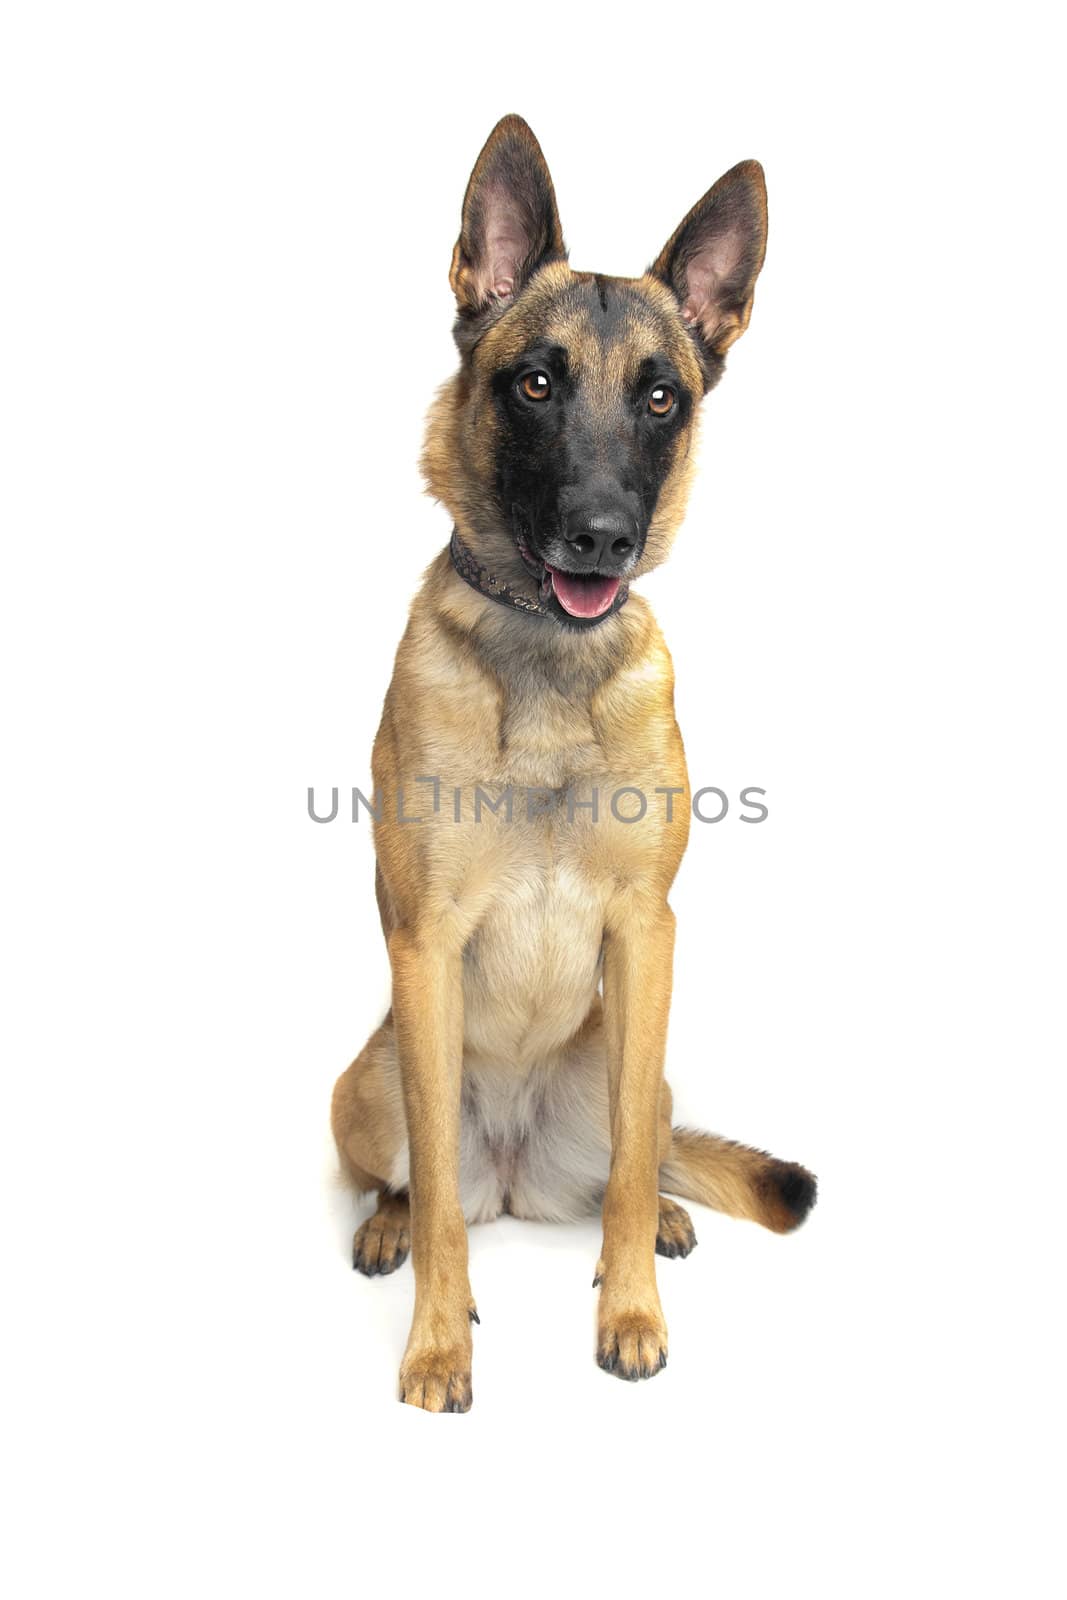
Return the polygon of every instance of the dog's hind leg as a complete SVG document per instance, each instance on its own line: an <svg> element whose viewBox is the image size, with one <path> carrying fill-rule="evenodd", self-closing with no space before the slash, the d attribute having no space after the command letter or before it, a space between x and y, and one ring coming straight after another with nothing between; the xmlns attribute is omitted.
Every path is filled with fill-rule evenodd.
<svg viewBox="0 0 1067 1600"><path fill-rule="evenodd" d="M410 1248L410 1211L407 1193L407 1136L391 1015L370 1039L361 1054L339 1078L333 1092L331 1122L342 1170L351 1185L361 1192L377 1189L379 1197L375 1214L361 1225L353 1240L353 1266L368 1276L389 1274L404 1263Z"/></svg>
<svg viewBox="0 0 1067 1600"><path fill-rule="evenodd" d="M697 1240L691 1219L685 1209L672 1200L661 1194L659 1198L659 1214L655 1250L658 1255L671 1258L686 1257L697 1244Z"/></svg>
<svg viewBox="0 0 1067 1600"><path fill-rule="evenodd" d="M676 1128L671 1131L669 1150L661 1159L659 1182L662 1189L708 1206L731 1216L753 1220L776 1232L785 1233L797 1228L816 1202L816 1178L802 1166L777 1159L767 1153L709 1134Z"/></svg>
<svg viewBox="0 0 1067 1600"><path fill-rule="evenodd" d="M353 1242L353 1267L367 1276L388 1275L404 1264L410 1251L410 1206L407 1194L393 1195L383 1192L379 1196L376 1212L356 1231Z"/></svg>

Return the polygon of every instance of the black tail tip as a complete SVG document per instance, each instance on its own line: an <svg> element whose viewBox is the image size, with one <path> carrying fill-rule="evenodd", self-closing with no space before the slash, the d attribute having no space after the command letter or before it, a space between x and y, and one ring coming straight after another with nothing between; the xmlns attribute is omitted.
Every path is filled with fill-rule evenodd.
<svg viewBox="0 0 1067 1600"><path fill-rule="evenodd" d="M816 1204L818 1190L816 1177L802 1166L794 1163L775 1162L770 1175L772 1186L781 1207L782 1231L792 1231L802 1223Z"/></svg>

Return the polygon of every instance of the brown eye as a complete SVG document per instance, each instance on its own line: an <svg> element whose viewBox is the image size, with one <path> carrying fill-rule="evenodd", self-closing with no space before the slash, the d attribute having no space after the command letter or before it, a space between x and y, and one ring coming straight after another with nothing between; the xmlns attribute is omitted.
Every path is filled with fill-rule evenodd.
<svg viewBox="0 0 1067 1600"><path fill-rule="evenodd" d="M676 398L674 391L666 386L660 385L652 390L648 402L648 408L651 413L657 416L667 416L675 406Z"/></svg>
<svg viewBox="0 0 1067 1600"><path fill-rule="evenodd" d="M521 381L521 388L524 395L529 399L535 401L547 400L551 393L551 386L549 378L542 372L530 372Z"/></svg>

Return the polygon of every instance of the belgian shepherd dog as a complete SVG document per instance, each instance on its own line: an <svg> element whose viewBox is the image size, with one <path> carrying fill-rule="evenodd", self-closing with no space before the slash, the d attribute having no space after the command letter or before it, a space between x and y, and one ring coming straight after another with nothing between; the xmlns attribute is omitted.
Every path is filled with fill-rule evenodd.
<svg viewBox="0 0 1067 1600"><path fill-rule="evenodd" d="M451 542L429 567L398 650L373 755L377 898L392 971L392 1009L333 1091L332 1125L345 1177L360 1191L377 1191L377 1211L354 1235L354 1266L367 1275L392 1273L411 1252L416 1280L413 1322L400 1370L400 1399L433 1412L470 1409L473 1322L478 1320L469 1279L466 1225L504 1214L562 1222L602 1211L596 1361L627 1380L650 1377L667 1365L667 1331L656 1281L655 1255L686 1256L696 1242L689 1214L662 1190L785 1233L800 1224L816 1199L815 1179L804 1168L718 1137L673 1127L664 1064L676 924L667 897L688 839L690 794L668 650L648 606L632 586L666 558L687 505L700 401L721 376L727 351L748 325L766 244L766 185L757 161L737 164L693 208L640 279L571 270L545 157L526 122L509 115L492 131L469 180L451 266L460 368L432 404L423 459L426 484L454 521Z"/></svg>

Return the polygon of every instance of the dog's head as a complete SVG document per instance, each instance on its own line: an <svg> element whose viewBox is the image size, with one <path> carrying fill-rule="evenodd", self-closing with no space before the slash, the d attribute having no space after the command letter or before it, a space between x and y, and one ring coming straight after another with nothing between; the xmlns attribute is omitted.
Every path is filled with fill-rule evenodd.
<svg viewBox="0 0 1067 1600"><path fill-rule="evenodd" d="M754 160L735 166L695 205L642 278L626 279L570 270L548 167L533 133L521 118L509 115L495 127L471 174L449 278L459 307L454 331L463 362L431 412L423 465L431 492L444 502L479 557L505 582L538 582L559 620L578 627L601 620L618 602L621 584L664 560L686 507L699 402L722 374L726 352L747 326L766 243L766 200L762 169Z"/></svg>

